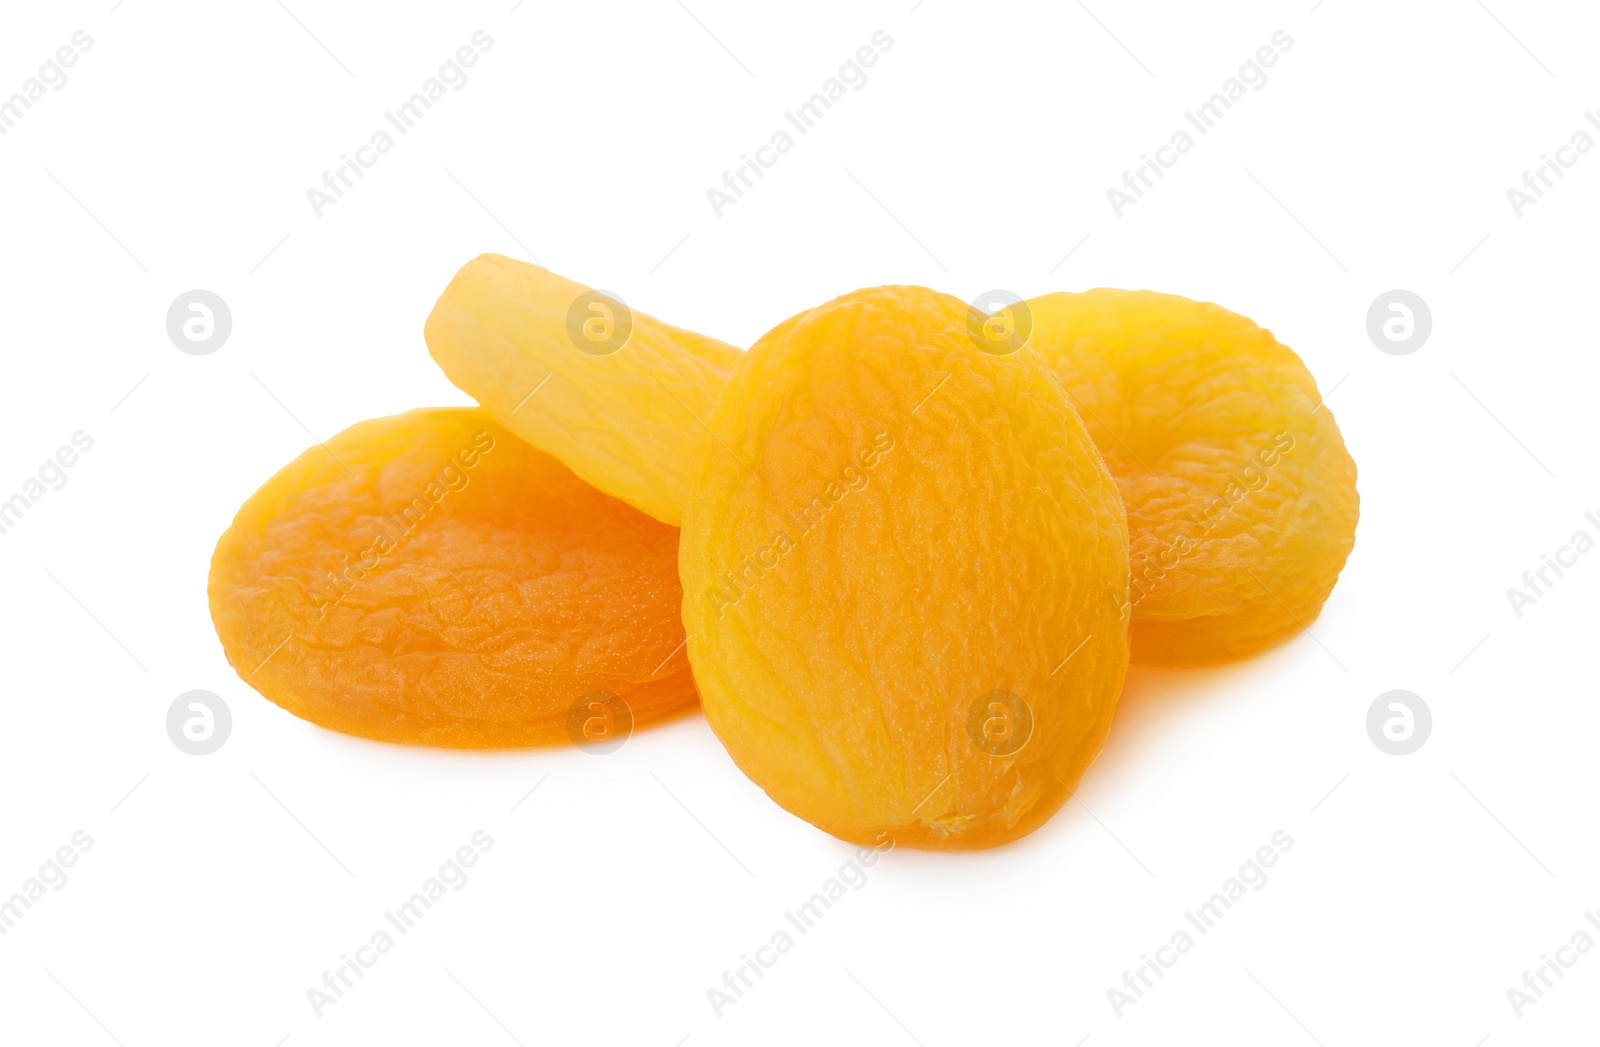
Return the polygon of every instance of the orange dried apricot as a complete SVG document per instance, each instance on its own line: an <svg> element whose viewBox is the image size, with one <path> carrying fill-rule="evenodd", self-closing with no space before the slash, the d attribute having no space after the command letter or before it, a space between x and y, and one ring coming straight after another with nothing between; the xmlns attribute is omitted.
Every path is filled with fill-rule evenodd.
<svg viewBox="0 0 1600 1047"><path fill-rule="evenodd" d="M741 352L732 346L634 312L616 298L565 279L538 266L487 253L464 265L446 288L426 321L424 333L431 355L452 382L475 399L512 433L556 457L592 485L668 524L679 524L691 465L700 454L705 420Z"/></svg>
<svg viewBox="0 0 1600 1047"><path fill-rule="evenodd" d="M975 848L999 844L1031 832L1062 804L1104 742L1128 658L1126 524L1116 487L1048 363L1026 348L1001 357L981 349L969 330L966 304L925 287L887 287L854 292L793 318L770 331L742 358L715 409L686 507L679 555L689 652L708 721L739 767L781 806L837 837L866 843L887 832L898 843L925 848Z"/></svg>
<svg viewBox="0 0 1600 1047"><path fill-rule="evenodd" d="M1200 664L1239 658L1285 637L1314 621L1352 550L1359 509L1355 466L1310 373L1296 354L1250 320L1215 305L1151 291L1099 290L1045 295L1024 303L1033 327L1028 343L1055 366L1122 492L1130 529L1133 661L1148 664Z"/></svg>
<svg viewBox="0 0 1600 1047"><path fill-rule="evenodd" d="M478 409L419 409L353 425L283 468L246 502L214 550L209 585L211 615L230 664L250 686L294 714L328 728L377 740L463 748L494 748L603 737L631 726L693 700L696 694L684 655L676 561L677 531L592 488L551 457L525 444Z"/></svg>

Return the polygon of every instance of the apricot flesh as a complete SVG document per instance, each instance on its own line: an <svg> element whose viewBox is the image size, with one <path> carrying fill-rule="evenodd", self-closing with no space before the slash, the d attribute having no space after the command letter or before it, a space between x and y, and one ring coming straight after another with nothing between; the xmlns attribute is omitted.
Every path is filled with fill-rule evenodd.
<svg viewBox="0 0 1600 1047"><path fill-rule="evenodd" d="M590 710L641 723L694 700L696 693L684 653L676 559L677 531L588 486L558 461L520 441L478 409L422 409L359 423L297 457L247 500L215 548L208 587L212 618L228 659L245 683L297 716L344 733L385 741L463 748L496 748L595 739Z"/></svg>
<svg viewBox="0 0 1600 1047"><path fill-rule="evenodd" d="M1303 361L1265 329L1217 305L1149 291L1098 289L1080 293L1056 293L1028 300L1032 332L1027 342L1055 367L1122 492L1130 530L1133 661L1158 665L1204 664L1240 658L1288 637L1316 620L1352 549L1359 510L1355 467L1333 417Z"/></svg>
<svg viewBox="0 0 1600 1047"><path fill-rule="evenodd" d="M741 353L736 347L633 311L623 303L537 266L487 253L464 265L443 292L426 322L424 333L430 353L448 378L520 438L554 456L595 487L670 525L679 524L691 467L705 438L704 422Z"/></svg>
<svg viewBox="0 0 1600 1047"><path fill-rule="evenodd" d="M837 837L929 848L987 848L1030 833L1064 802L1104 742L1128 659L1126 523L1117 489L1049 365L1030 349L997 356L976 346L964 302L923 287L885 287L854 292L788 320L764 336L739 363L709 420L713 435L695 473L685 511L680 554L688 648L708 721L738 766L782 807Z"/></svg>

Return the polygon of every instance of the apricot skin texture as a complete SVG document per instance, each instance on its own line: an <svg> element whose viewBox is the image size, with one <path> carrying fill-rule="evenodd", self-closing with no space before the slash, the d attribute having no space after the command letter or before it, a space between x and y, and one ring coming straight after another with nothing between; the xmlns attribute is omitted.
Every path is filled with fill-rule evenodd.
<svg viewBox="0 0 1600 1047"><path fill-rule="evenodd" d="M534 265L487 253L463 266L438 300L423 330L429 351L446 376L520 438L554 456L595 487L670 525L679 525L691 468L704 438L703 424L741 353L732 345L662 322L611 301L591 301L591 289Z"/></svg>
<svg viewBox="0 0 1600 1047"><path fill-rule="evenodd" d="M1056 368L1122 492L1130 528L1133 661L1146 665L1191 665L1228 661L1254 653L1299 631L1316 619L1353 547L1359 508L1355 467L1332 415L1301 359L1264 328L1217 305L1154 292L1099 289L1077 294L1059 293L1028 300L1033 330L1028 342Z"/></svg>
<svg viewBox="0 0 1600 1047"><path fill-rule="evenodd" d="M695 700L682 644L675 530L593 489L552 458L522 443L478 409L420 409L356 424L286 465L246 502L214 550L209 585L211 615L229 662L247 684L295 715L337 731L377 740L460 748L494 748L568 742L572 706L595 691L616 695L639 723Z"/></svg>
<svg viewBox="0 0 1600 1047"><path fill-rule="evenodd" d="M1104 742L1128 658L1126 524L1117 490L1049 365L1029 349L1001 357L978 350L968 329L966 304L925 288L889 287L854 292L791 319L764 336L741 361L709 421L711 433L686 506L680 558L688 648L708 721L739 767L782 807L843 840L936 848L988 848L1030 833L1063 803ZM1014 695L1032 729L1007 737L1008 722L992 695Z"/></svg>

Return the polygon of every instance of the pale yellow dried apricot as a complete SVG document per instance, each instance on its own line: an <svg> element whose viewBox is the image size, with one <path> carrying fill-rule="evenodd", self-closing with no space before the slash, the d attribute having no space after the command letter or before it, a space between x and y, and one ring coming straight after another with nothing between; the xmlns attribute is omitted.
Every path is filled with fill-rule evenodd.
<svg viewBox="0 0 1600 1047"><path fill-rule="evenodd" d="M1254 652L1303 628L1317 617L1352 549L1359 510L1355 466L1310 373L1295 353L1248 319L1210 303L1155 292L1101 289L1046 295L1024 303L1033 331L1027 342L1055 366L1122 492L1130 528L1133 661L1151 664L1198 664L1232 659Z"/></svg>
<svg viewBox="0 0 1600 1047"><path fill-rule="evenodd" d="M446 288L426 321L424 335L432 356L451 381L474 398L505 427L534 446L553 455L594 486L667 523L679 524L691 466L700 454L704 422L741 353L732 346L633 311L616 298L553 274L542 267L487 253L464 265Z"/></svg>
<svg viewBox="0 0 1600 1047"><path fill-rule="evenodd" d="M420 409L357 424L307 451L276 474L244 504L214 550L209 585L211 615L229 662L246 683L293 714L332 729L379 740L468 748L490 748L559 742L619 744L626 730L696 698L683 644L676 560L677 531L592 488L553 458L521 442L480 409Z"/></svg>
<svg viewBox="0 0 1600 1047"><path fill-rule="evenodd" d="M989 847L1031 832L1064 802L1103 743L1121 687L1128 655L1126 523L1116 487L1048 364L1029 349L997 356L979 347L961 301L922 287L886 287L855 292L795 317L766 334L741 360L715 410L686 508L680 555L689 652L708 721L739 767L784 808L840 838L939 848Z"/></svg>

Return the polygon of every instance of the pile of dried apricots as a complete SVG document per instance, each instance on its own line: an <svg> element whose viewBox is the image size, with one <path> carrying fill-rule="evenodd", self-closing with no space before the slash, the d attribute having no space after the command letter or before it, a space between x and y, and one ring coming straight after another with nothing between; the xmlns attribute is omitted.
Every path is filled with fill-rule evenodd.
<svg viewBox="0 0 1600 1047"><path fill-rule="evenodd" d="M1033 831L1066 800L1105 740L1129 662L1188 666L1241 658L1294 633L1317 616L1353 546L1358 510L1355 467L1310 374L1295 353L1248 319L1211 304L1145 291L1059 292L985 312L941 292L903 285L855 291L782 322L746 351L631 311L613 297L504 256L483 255L459 270L424 326L432 358L481 407L429 409L358 423L285 466L245 503L215 549L209 581L210 612L230 663L250 686L294 714L331 729L383 741L465 748L620 744L634 726L698 701L735 763L782 807L839 838L937 848L993 847Z"/></svg>

